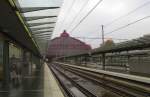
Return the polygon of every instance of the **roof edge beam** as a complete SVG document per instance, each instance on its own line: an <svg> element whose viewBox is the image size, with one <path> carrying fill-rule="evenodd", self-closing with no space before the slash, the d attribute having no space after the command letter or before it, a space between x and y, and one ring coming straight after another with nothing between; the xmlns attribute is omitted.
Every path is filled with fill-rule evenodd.
<svg viewBox="0 0 150 97"><path fill-rule="evenodd" d="M54 18L58 16L34 16L32 17L25 17L26 22L27 21L30 21L42 19L49 18Z"/></svg>
<svg viewBox="0 0 150 97"><path fill-rule="evenodd" d="M33 34L44 33L53 32L50 30L46 31L42 31L32 33L34 32L31 33Z"/></svg>
<svg viewBox="0 0 150 97"><path fill-rule="evenodd" d="M48 34L51 35L53 33L47 33L49 32L45 33L41 33L33 34L34 35L44 35Z"/></svg>
<svg viewBox="0 0 150 97"><path fill-rule="evenodd" d="M30 27L33 27L42 25L49 24L53 24L57 22L43 22L41 23L28 23L29 28Z"/></svg>
<svg viewBox="0 0 150 97"><path fill-rule="evenodd" d="M52 28L47 27L44 27L42 28L29 28L33 31L41 32L39 31L42 30L47 30L45 31L50 30L51 32Z"/></svg>
<svg viewBox="0 0 150 97"><path fill-rule="evenodd" d="M21 13L33 12L36 11L44 10L53 9L57 9L61 7L22 7L24 8L19 8L21 11Z"/></svg>

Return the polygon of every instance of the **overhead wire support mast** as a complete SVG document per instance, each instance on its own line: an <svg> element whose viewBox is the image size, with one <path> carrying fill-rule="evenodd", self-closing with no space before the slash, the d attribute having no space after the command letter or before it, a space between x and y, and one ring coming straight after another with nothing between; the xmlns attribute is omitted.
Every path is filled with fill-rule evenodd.
<svg viewBox="0 0 150 97"><path fill-rule="evenodd" d="M102 44L104 44L104 25L102 25Z"/></svg>
<svg viewBox="0 0 150 97"><path fill-rule="evenodd" d="M73 37L73 38L86 39L90 39L97 40L102 39L101 37ZM115 38L112 38L114 40L129 40L127 39ZM105 37L104 39L109 39L111 38L107 38Z"/></svg>
<svg viewBox="0 0 150 97"><path fill-rule="evenodd" d="M102 69L105 70L105 53L103 53L102 56ZM102 30L102 45L104 45L104 25L101 26Z"/></svg>
<svg viewBox="0 0 150 97"><path fill-rule="evenodd" d="M99 0L95 6L85 15L75 27L70 31L72 33L84 20L94 11L92 10L96 10L94 9L104 0Z"/></svg>

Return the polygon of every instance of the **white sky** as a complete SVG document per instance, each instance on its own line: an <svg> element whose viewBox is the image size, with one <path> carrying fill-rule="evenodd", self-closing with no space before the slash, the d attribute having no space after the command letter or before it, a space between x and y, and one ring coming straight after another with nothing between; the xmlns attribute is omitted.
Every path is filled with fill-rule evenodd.
<svg viewBox="0 0 150 97"><path fill-rule="evenodd" d="M72 32L70 32L79 22L94 6L99 0L89 0L89 3L88 0L64 0L64 1L55 30L53 34L53 38L60 35L64 29L74 37L97 37L101 38L101 25L104 25L104 28L105 33L111 32L112 31L118 28L128 24L144 17L149 16L150 16L150 0L103 0L89 16ZM150 22L150 18L148 18L129 26L125 28L112 33L105 36L107 38L131 39L143 36L145 34L149 34L150 32L150 26L149 28ZM100 40L102 39L81 39L94 47L94 48L99 46L102 41ZM111 25L105 26L107 24L108 24L115 19L126 14L135 9L144 4L146 4L131 14L128 15L123 18L118 19L117 21L112 23ZM82 7L87 1L88 3L81 12L79 12ZM121 40L113 40L116 42L121 42ZM75 19L74 17L78 16L77 15L79 16ZM72 4L73 1L73 6ZM73 23L71 22L74 21Z"/></svg>
<svg viewBox="0 0 150 97"><path fill-rule="evenodd" d="M101 38L101 25L104 25L104 30L105 34L130 23L147 16L150 16L150 0L103 0L88 17L79 25L77 27L74 31L70 32L79 22L96 4L99 0L63 0L65 1L59 0L19 0L20 4L25 7L36 6L40 7L45 6L54 6L58 5L59 6L63 3L56 25L53 35L53 38L60 36L60 32L61 34L65 28L69 34L70 33L71 36L76 37L97 37ZM143 20L127 27L123 29L116 31L110 34L105 35L106 38L119 39L131 39L143 36L145 34L149 34L150 32L150 26L149 28L150 22L150 17L148 18ZM88 44L92 45L93 48L97 47L102 43L101 39L80 39L86 42ZM138 7L140 7L139 9L124 17L119 19L115 22L109 25L106 24L108 24L112 21L120 17L125 15ZM46 11L43 13L32 13L33 16L37 15L46 14L55 14L55 12ZM116 42L121 42L121 40L113 40ZM31 14L27 13L26 16L31 15ZM37 21L31 21L34 22L39 22ZM82 11L80 9L84 8ZM51 21L49 20L44 20L47 21ZM146 4L143 6L141 5Z"/></svg>

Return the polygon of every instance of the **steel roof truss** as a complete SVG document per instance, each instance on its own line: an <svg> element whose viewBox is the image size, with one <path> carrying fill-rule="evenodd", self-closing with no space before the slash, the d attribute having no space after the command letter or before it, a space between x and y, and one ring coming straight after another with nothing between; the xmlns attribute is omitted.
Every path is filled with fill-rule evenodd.
<svg viewBox="0 0 150 97"><path fill-rule="evenodd" d="M30 27L33 27L41 25L49 24L53 24L57 22L42 22L40 23L28 23L29 28Z"/></svg>
<svg viewBox="0 0 150 97"><path fill-rule="evenodd" d="M30 12L43 10L52 9L57 9L61 7L22 7L24 8L20 8L21 12L21 13L25 13Z"/></svg>
<svg viewBox="0 0 150 97"><path fill-rule="evenodd" d="M46 30L47 32L47 30L51 31L53 29L49 27L41 27L39 28L30 28L33 32L37 31L35 32L40 32L40 30Z"/></svg>
<svg viewBox="0 0 150 97"><path fill-rule="evenodd" d="M26 22L27 21L31 21L41 19L50 18L54 18L58 16L35 16L33 17L25 17Z"/></svg>

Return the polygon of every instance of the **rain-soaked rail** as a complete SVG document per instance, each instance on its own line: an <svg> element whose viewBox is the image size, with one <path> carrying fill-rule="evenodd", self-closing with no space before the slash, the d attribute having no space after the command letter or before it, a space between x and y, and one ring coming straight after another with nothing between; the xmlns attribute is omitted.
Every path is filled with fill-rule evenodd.
<svg viewBox="0 0 150 97"><path fill-rule="evenodd" d="M65 78L69 79L70 82L87 97L150 97L150 78L148 78L136 76L131 75L123 74L112 72L100 70L97 70L89 68L78 66L71 65L62 63L55 63L49 66L54 69L53 70L53 71L61 73L61 75L65 76ZM91 93L91 95L90 96L86 96L90 94L87 93ZM58 73L55 73L56 76L58 76ZM63 83L66 81L60 81ZM103 96L105 95L110 95L108 96ZM61 80L60 78L59 80ZM79 95L78 97L80 97ZM83 97L82 95L81 97ZM59 75L60 77L60 74ZM92 95L94 96L91 96Z"/></svg>
<svg viewBox="0 0 150 97"><path fill-rule="evenodd" d="M52 66L50 67L53 72L58 80L59 80L59 82L65 90L67 95L67 96L72 97L98 97L92 94L92 93L81 86L77 83L71 78L69 77L63 72L65 70L60 69L56 68L58 67Z"/></svg>

